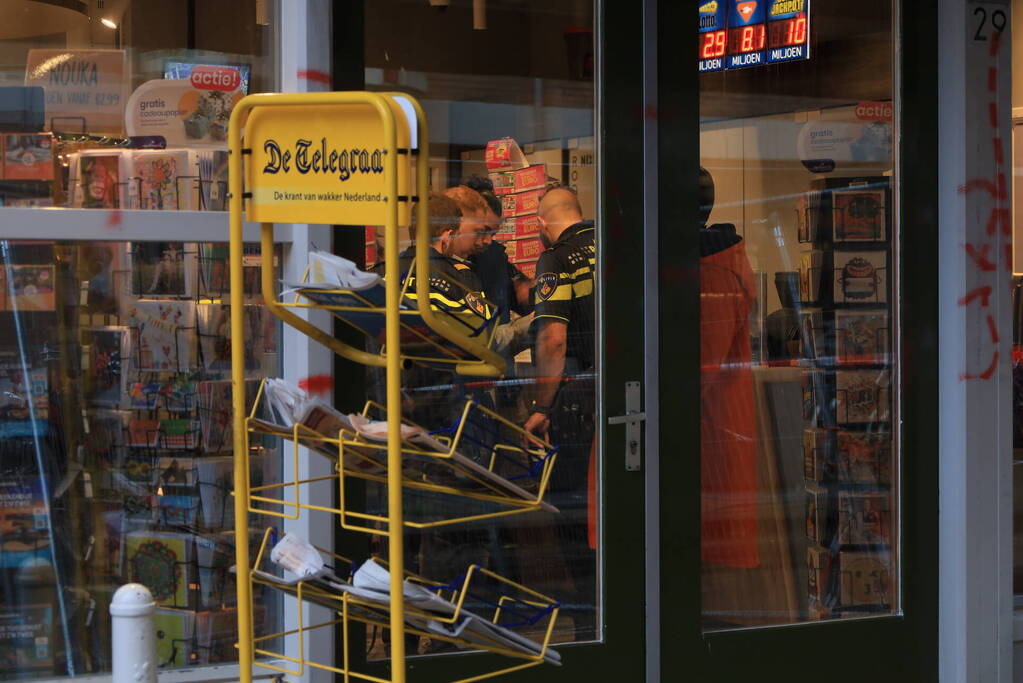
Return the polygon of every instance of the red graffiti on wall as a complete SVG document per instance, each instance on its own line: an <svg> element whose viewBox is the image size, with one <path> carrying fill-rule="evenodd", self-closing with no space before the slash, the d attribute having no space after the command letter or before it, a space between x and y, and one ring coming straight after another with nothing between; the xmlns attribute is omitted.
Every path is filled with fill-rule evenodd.
<svg viewBox="0 0 1023 683"><path fill-rule="evenodd" d="M990 99L988 103L988 122L992 135L992 147L995 169L994 179L980 178L968 180L959 190L963 195L978 191L986 194L992 199L992 205L985 228L985 236L988 241L978 244L965 243L965 250L978 276L998 270L996 259L1001 241L1002 265L1008 272L1012 271L1011 221L1009 209L1006 205L1009 198L1008 182L1005 170L1005 149L999 132L998 83L997 58L1001 41L1001 33L996 31L991 37L989 57L992 62L988 69L987 88ZM988 313L986 319L992 351L990 361L984 369L972 372L968 370L960 375L960 380L987 380L993 377L998 366L1000 334L994 316ZM986 309L990 307L993 288L989 285L979 285L968 292L957 301L960 306L979 306ZM989 257L993 251L996 255Z"/></svg>

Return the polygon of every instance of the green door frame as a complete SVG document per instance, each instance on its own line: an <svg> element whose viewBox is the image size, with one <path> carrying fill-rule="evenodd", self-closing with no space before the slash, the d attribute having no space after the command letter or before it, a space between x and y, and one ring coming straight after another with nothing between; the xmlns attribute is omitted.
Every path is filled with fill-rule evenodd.
<svg viewBox="0 0 1023 683"><path fill-rule="evenodd" d="M936 681L938 677L938 442L937 267L938 147L937 12L924 0L895 0L896 17L910 17L912 30L894 30L898 62L896 92L900 105L897 204L900 214L902 423L901 432L901 616L702 634L700 626L700 465L692 444L699 443L699 397L696 391L678 392L677 387L700 386L698 267L698 242L695 230L673 230L672 226L695 225L698 205L695 169L699 164L698 77L689 58L698 48L695 32L675 28L691 26L692 6L658 0L658 171L661 277L661 296L660 376L673 378L661 385L660 412L669 416L660 432L662 573L661 605L661 680L724 682L749 680Z"/></svg>

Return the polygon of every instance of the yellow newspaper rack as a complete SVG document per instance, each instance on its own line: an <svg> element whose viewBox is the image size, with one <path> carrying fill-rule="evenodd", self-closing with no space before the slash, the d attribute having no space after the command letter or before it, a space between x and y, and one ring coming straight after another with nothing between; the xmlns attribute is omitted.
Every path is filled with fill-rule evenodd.
<svg viewBox="0 0 1023 683"><path fill-rule="evenodd" d="M464 523L541 510L557 513L557 509L543 501L557 457L557 449L474 401L468 400L453 424L432 432L403 419L401 445L402 467L401 482L406 513L404 527L419 529ZM383 406L368 400L359 416L330 415L314 412L310 424L297 423L288 427L277 424L269 417L263 381L246 422L247 435L274 436L290 441L294 472L299 471L300 445L333 461L336 474L321 477L249 486L249 512L296 520L303 509L336 514L343 528L374 534L386 533L389 518L384 511L360 510L349 504L345 483L349 478L366 482L366 499L386 499L387 475L387 446L382 428L387 412ZM339 507L333 508L305 502L303 492L310 484L337 480ZM253 453L251 442L245 452Z"/></svg>
<svg viewBox="0 0 1023 683"><path fill-rule="evenodd" d="M288 309L291 305L278 299L272 264L274 222L265 219L352 225L383 225L385 238L385 279L398 281L398 246L401 219L409 216L414 199L417 214L414 266L415 273L429 273L430 234L427 206L429 171L428 155L418 153L428 145L427 124L419 103L405 94L348 92L269 95L252 95L242 99L231 114L234 128L252 128L252 119L259 119L254 141L231 135L231 173L246 179L252 187L238 188L240 196L237 219L232 212L232 230L241 238L242 206L251 219L262 223L262 290L266 305L272 314L343 357L360 364L386 367L388 352L374 353L343 342ZM268 124L263 110L278 108L285 112L294 112L306 126L316 125L318 107L328 112L343 106L365 108L357 118L368 134L381 139L362 175L354 174L346 183L385 181L383 193L375 183L368 188L377 192L323 192L320 185L310 185L311 192L299 192L298 180L309 185L316 174L307 170L290 185L280 184L264 187L267 182L259 172L273 171L268 177L276 180L285 168L287 151L277 151L253 161L259 150L280 148L278 141L260 134L264 129L275 135L281 127ZM471 333L432 306L415 308L421 323L420 333L429 338L430 345L448 351L439 357L459 374L495 377L504 373L507 364L490 346L493 324L487 324L488 334ZM388 309L394 308L402 325L401 303L391 305L391 285L386 285L381 306L373 306L387 328ZM315 198L349 196L374 198L373 202L360 201L339 209ZM429 278L416 278L415 290L404 294L419 301L431 301ZM400 362L415 360L415 350L410 356L402 353L403 343L391 343ZM405 120L399 102L414 112L414 126ZM304 307L326 309L324 305L311 302ZM365 151L373 144L350 145ZM373 118L382 135L370 127Z"/></svg>
<svg viewBox="0 0 1023 683"><path fill-rule="evenodd" d="M348 361L386 369L386 413L401 415L401 370L407 363L436 364L465 376L500 377L505 371L505 360L491 348L495 328L485 302L479 301L485 323L468 324L439 306L413 304L432 300L429 277L414 277L414 288L401 278L398 244L416 211L416 237L412 271L424 275L430 272L428 125L421 106L403 93L329 92L248 95L234 106L228 126L231 337L233 387L245 386L244 325L243 220L261 223L261 288L267 311ZM451 516L446 523L540 509L555 457L550 444L523 441L522 452L544 458L540 465L531 462L530 476L538 481L525 498L494 488L492 480L508 453L495 451L488 460L475 460L483 472L450 466L467 448L468 432L430 435L445 446L425 448L401 435L401 420L389 420L384 442L371 447L355 428L326 434L303 425L288 427L260 422L247 406L244 390L233 394L234 495L236 567L250 568L247 523L250 511L295 519L304 512L338 515L343 525L388 535L389 594L387 605L361 605L348 593L326 597L304 581L292 588L300 606L311 598L330 601L340 624L362 615L363 621L391 629L389 679L347 672L351 648L346 629L341 668L308 662L302 649L296 658L268 651L271 637L255 637L253 630L252 570L238 572L239 681L250 683L256 656L270 656L294 663L303 672L309 665L344 674L346 679L396 683L406 682L405 633L422 631L413 607L406 613L403 530L419 522L405 519L404 498L408 491L495 506L476 515ZM383 231L384 283L374 300L354 291L336 290L343 302L319 302L301 287L290 303L281 300L274 277L274 224L279 222L347 226L380 226ZM321 479L252 486L249 464L257 433L291 439L296 473L301 444L336 460L336 473ZM386 490L381 511L328 507L302 501L302 489L316 481L335 480L343 494L346 477L355 477ZM302 308L328 310L339 318L372 315L374 330L366 329L366 317L356 324L381 344L377 352L341 341L300 315ZM467 680L477 680L544 662L556 611L554 606L540 651L528 655L488 642L468 643L473 647L520 658L525 663ZM453 472L457 485L404 471L409 457L428 458L443 471ZM347 467L349 456L355 461L374 460L374 468ZM467 573L466 583L491 574L477 568ZM498 621L509 607L503 602L492 618ZM534 602L551 606L544 597L532 594ZM478 488L466 496L467 482ZM299 627L299 633L325 626ZM363 418L376 408L367 405Z"/></svg>
<svg viewBox="0 0 1023 683"><path fill-rule="evenodd" d="M452 683L464 683L487 679L546 663L560 664L560 655L550 647L560 607L558 602L517 583L472 564L463 575L446 584L403 571L406 600L404 633L434 642L444 642L461 649L491 652L517 660L516 664L488 671ZM319 577L290 581L260 567L267 567L268 547L278 534L275 528L267 528L250 574L251 581L293 596L297 599L299 626L292 630L258 636L254 639L255 653L271 661L256 661L256 666L287 675L302 676L311 668L343 675L345 679L389 683L388 679L355 670L362 658L354 653L366 643L351 639L349 626L358 623L385 630L390 628L387 592L360 585L354 563L345 557L318 549L332 571L329 579ZM341 625L342 651L340 666L316 660L305 648L306 634L314 630ZM306 602L333 610L333 616L327 621L306 625ZM275 651L272 643L293 635L299 643L297 656ZM389 579L388 564L374 556L363 565L371 565Z"/></svg>
<svg viewBox="0 0 1023 683"><path fill-rule="evenodd" d="M384 300L385 286L382 280L378 285L364 290L334 289L311 285L296 288L288 301L280 304L284 308L327 310L337 319L361 333L369 340L371 345L379 348L380 366L385 362L387 350L384 338L386 329ZM450 368L454 366L460 367L475 360L470 352L435 332L419 309L417 287L416 266L414 262L401 283L401 306L399 314L402 360L430 367ZM462 291L461 301L450 301L433 292L429 293L431 314L468 338L478 341L486 350L491 348L499 319L495 307L489 302L460 283L452 280L451 284Z"/></svg>

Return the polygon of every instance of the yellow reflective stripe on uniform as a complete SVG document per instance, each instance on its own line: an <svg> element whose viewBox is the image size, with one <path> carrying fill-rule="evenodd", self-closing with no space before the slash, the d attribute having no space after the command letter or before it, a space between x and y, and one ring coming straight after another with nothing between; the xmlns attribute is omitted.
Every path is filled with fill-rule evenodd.
<svg viewBox="0 0 1023 683"><path fill-rule="evenodd" d="M569 322L568 318L561 316L550 314L540 314L538 315L534 315L534 320L545 318L550 318L562 321L566 323Z"/></svg>
<svg viewBox="0 0 1023 683"><path fill-rule="evenodd" d="M592 294L594 289L594 285L592 277L587 279L579 280L572 285L572 291L575 297L580 297L587 296Z"/></svg>
<svg viewBox="0 0 1023 683"><path fill-rule="evenodd" d="M566 301L572 298L572 283L564 283L566 284L559 285L552 294L544 299L539 299L538 302L549 301Z"/></svg>
<svg viewBox="0 0 1023 683"><path fill-rule="evenodd" d="M592 274L594 265L592 258L590 264L591 265L582 267L573 272L569 277L573 279L577 279L581 277Z"/></svg>
<svg viewBox="0 0 1023 683"><path fill-rule="evenodd" d="M466 303L459 301L453 301L436 292L431 291L429 294L429 298L433 301L439 302L450 308L467 308ZM417 300L417 294L413 292L406 293L406 297L413 300Z"/></svg>

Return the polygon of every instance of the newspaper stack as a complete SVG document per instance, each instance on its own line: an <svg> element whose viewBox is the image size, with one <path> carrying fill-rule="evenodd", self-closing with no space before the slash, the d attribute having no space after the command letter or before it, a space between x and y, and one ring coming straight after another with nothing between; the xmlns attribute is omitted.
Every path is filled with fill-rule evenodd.
<svg viewBox="0 0 1023 683"><path fill-rule="evenodd" d="M281 379L267 378L264 387L266 409L256 421L277 431L292 431L296 424L302 425L298 432L300 443L332 459L339 458L338 444L319 440L317 436L344 440L344 466L347 470L382 476L387 470L387 421L373 420L356 413L345 415L321 399L313 396ZM528 501L537 496L468 457L431 436L423 427L402 423L400 428L402 441L402 467L405 478L477 493L500 494ZM543 510L556 513L558 509L547 503L540 503Z"/></svg>
<svg viewBox="0 0 1023 683"><path fill-rule="evenodd" d="M292 587L301 581L317 590L302 593L310 600L336 610L340 606L338 602L329 598L330 594L347 593L368 606L377 605L386 610L390 605L390 575L389 570L371 559L362 564L349 582L338 575L334 568L325 564L319 551L305 540L293 534L286 534L273 548L270 555L271 561L284 570L284 578L257 569L254 573L258 579L283 587ZM419 613L406 612L406 623L416 629L448 638L458 639L471 646L505 648L535 657L542 653L546 662L558 665L562 662L559 653L517 633L507 627L501 626L463 607L454 622L448 623L436 619L449 619L457 613L456 605L431 591L406 579L403 584L403 594L406 607ZM355 617L365 616L365 612L355 609Z"/></svg>

